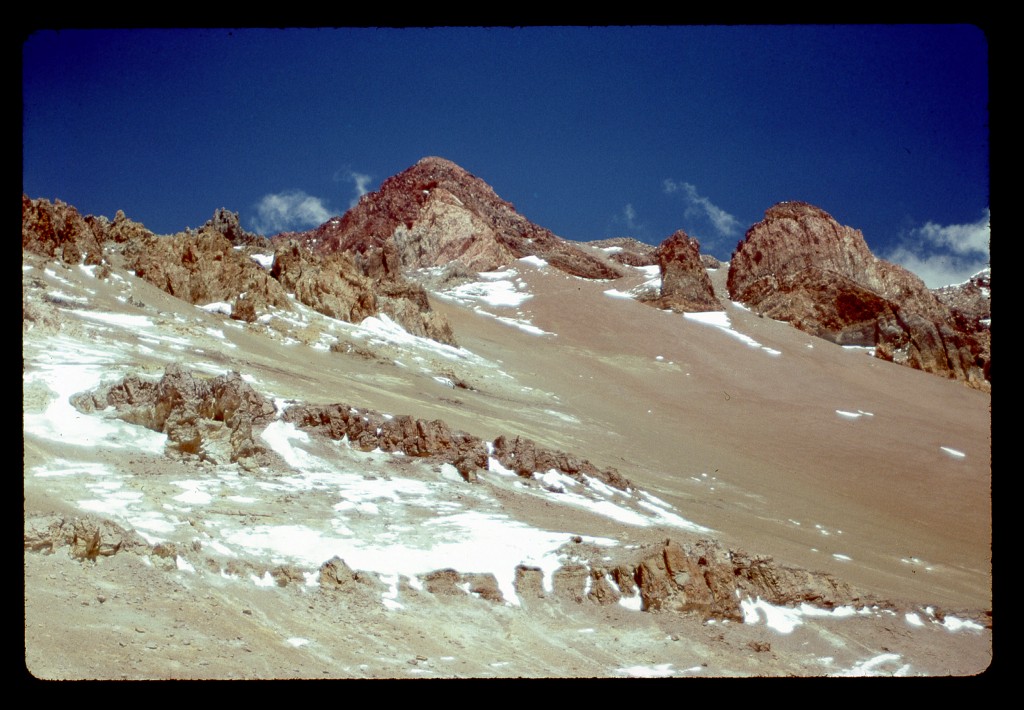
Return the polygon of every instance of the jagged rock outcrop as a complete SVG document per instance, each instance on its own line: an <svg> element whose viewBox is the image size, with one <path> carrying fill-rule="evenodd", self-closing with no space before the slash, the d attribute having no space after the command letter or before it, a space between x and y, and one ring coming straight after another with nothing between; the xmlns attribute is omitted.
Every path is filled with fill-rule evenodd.
<svg viewBox="0 0 1024 710"><path fill-rule="evenodd" d="M875 346L879 357L956 380L981 389L989 390L987 350L975 333L960 329L952 312L916 276L900 266L878 259L870 252L861 232L838 224L827 212L802 202L785 202L768 209L763 220L751 227L732 255L728 284L730 297L771 318L787 321L804 331L840 344Z"/></svg>
<svg viewBox="0 0 1024 710"><path fill-rule="evenodd" d="M264 310L269 306L291 309L285 291L260 265L233 245L224 235L212 228L205 228L198 232L187 232L165 237L150 236L127 243L124 249L125 265L142 278L172 295L193 304L202 305L215 302L232 302L232 317L240 318ZM240 300L249 300L249 304L241 307Z"/></svg>
<svg viewBox="0 0 1024 710"><path fill-rule="evenodd" d="M489 573L462 573L450 568L432 571L421 577L424 587L428 592L440 596L453 596L474 595L492 602L501 603L505 601L494 575Z"/></svg>
<svg viewBox="0 0 1024 710"><path fill-rule="evenodd" d="M387 452L400 452L413 457L430 457L452 464L466 480L475 480L476 472L488 468L488 449L483 439L451 428L442 420L415 419L407 415L385 415L369 410L361 410L345 404L338 403L327 405L295 405L285 410L282 418L298 427L337 440L347 439L350 444L363 451L378 449ZM499 436L491 445L493 457L505 467L523 477L531 478L534 473L555 470L584 483L584 475L624 490L632 484L613 468L601 470L588 461L563 452L546 449L527 438Z"/></svg>
<svg viewBox="0 0 1024 710"><path fill-rule="evenodd" d="M143 225L128 218L122 210L118 210L112 222L103 216L87 215L85 219L101 242L109 242L119 246L137 240L154 236L152 232Z"/></svg>
<svg viewBox="0 0 1024 710"><path fill-rule="evenodd" d="M289 292L294 294L297 300L330 317L354 323L361 322L365 317L377 315L377 305L370 279L362 275L349 255L341 253L332 254L321 257L301 247L297 242L292 241L277 245L270 274Z"/></svg>
<svg viewBox="0 0 1024 710"><path fill-rule="evenodd" d="M68 264L98 265L103 262L102 234L97 235L90 224L80 214L75 207L58 200L52 203L45 199L31 199L23 194L22 203L22 224L23 250L52 258L56 258Z"/></svg>
<svg viewBox="0 0 1024 710"><path fill-rule="evenodd" d="M487 468L487 450L482 440L464 432L451 429L444 421L415 419L407 415L387 416L368 410L362 411L344 404L325 405L299 405L290 407L283 413L283 419L305 430L311 430L335 440L347 439L352 446L364 451L370 451L378 448L387 452L400 452L413 457L432 457L451 464L468 480L474 480L476 471Z"/></svg>
<svg viewBox="0 0 1024 710"><path fill-rule="evenodd" d="M406 170L384 181L379 191L365 195L342 217L332 219L315 230L298 235L280 235L287 238L297 237L316 252L347 251L367 260L379 259L381 254L390 244L403 270L445 265L457 260L473 271L493 270L515 259L530 255L539 256L556 268L577 276L604 279L617 278L621 274L613 267L519 215L511 204L498 197L490 186L450 161L428 156Z"/></svg>
<svg viewBox="0 0 1024 710"><path fill-rule="evenodd" d="M90 515L68 517L59 515L38 515L25 518L24 531L24 550L34 552L52 553L63 547L68 547L71 557L84 560L95 560L99 557L109 557L123 551L149 551L149 546L141 536L110 521Z"/></svg>
<svg viewBox="0 0 1024 710"><path fill-rule="evenodd" d="M152 382L130 375L119 383L73 396L70 403L82 412L90 413L114 406L118 418L168 435L168 448L182 455L195 455L202 459L220 463L229 461L245 463L265 451L253 439L253 426L265 426L277 413L273 403L260 395L235 372L209 379L198 379L178 365L170 364L159 382Z"/></svg>
<svg viewBox="0 0 1024 710"><path fill-rule="evenodd" d="M714 289L701 257L697 240L679 230L668 238L654 251L661 275L661 286L659 298L645 301L659 308L670 309L677 312L699 312L721 310L722 307L714 295Z"/></svg>
<svg viewBox="0 0 1024 710"><path fill-rule="evenodd" d="M276 246L266 239L243 230L237 214L221 208L197 231L190 230L169 236L158 236L119 211L112 222L105 217L81 216L75 208L59 201L33 200L23 195L23 250L72 264L104 264L104 246L119 254L125 267L167 293L196 305L225 302L231 305L230 317L252 323L271 306L291 310L287 292L294 292L299 301L328 316L357 323L366 317L385 314L412 334L455 346L455 337L447 318L432 310L425 289L402 276L396 254L380 251L361 257L358 265L351 255L315 253L295 243L278 243L274 266L270 273L251 256Z"/></svg>
<svg viewBox="0 0 1024 710"><path fill-rule="evenodd" d="M218 208L211 219L199 228L198 232L213 231L222 235L234 245L239 246L247 246L264 247L268 246L269 239L247 231L241 226L238 213L230 211L224 208Z"/></svg>
<svg viewBox="0 0 1024 710"><path fill-rule="evenodd" d="M708 254L701 254L700 259L705 268L705 269L716 270L722 267L722 262L712 255Z"/></svg>
<svg viewBox="0 0 1024 710"><path fill-rule="evenodd" d="M741 551L727 550L716 541L706 540L683 544L668 540L635 566L632 576L640 591L643 610L699 614L705 618L744 620L740 600L759 598L774 605L791 606L805 602L828 608L852 603L860 597L848 586L830 575L779 565L769 556L750 556Z"/></svg>
<svg viewBox="0 0 1024 710"><path fill-rule="evenodd" d="M530 477L536 472L555 470L583 482L586 475L623 490L630 488L630 482L613 468L601 470L587 460L560 451L547 449L539 446L532 440L518 436L511 438L500 436L492 442L492 455L504 467L523 477Z"/></svg>
<svg viewBox="0 0 1024 710"><path fill-rule="evenodd" d="M983 322L991 319L991 268L985 268L973 276L967 281L961 284L943 287L932 290L936 297L954 313L958 319L962 319L969 327L983 328L988 325Z"/></svg>
<svg viewBox="0 0 1024 710"><path fill-rule="evenodd" d="M936 289L932 291L942 303L949 308L955 320L957 329L963 332L973 334L980 351L978 358L983 362L983 371L985 379L990 381L991 315L991 277L990 268L985 268L962 284Z"/></svg>
<svg viewBox="0 0 1024 710"><path fill-rule="evenodd" d="M543 570L539 567L520 564L515 569L514 586L517 595L522 599L540 599L545 597L543 582L544 575Z"/></svg>

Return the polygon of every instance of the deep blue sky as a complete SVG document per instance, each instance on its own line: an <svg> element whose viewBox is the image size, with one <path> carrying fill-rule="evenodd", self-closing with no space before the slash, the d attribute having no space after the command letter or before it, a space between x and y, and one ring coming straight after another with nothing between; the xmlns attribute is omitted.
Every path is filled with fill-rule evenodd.
<svg viewBox="0 0 1024 710"><path fill-rule="evenodd" d="M246 227L266 233L312 226L346 210L355 197L428 154L449 158L489 183L524 216L566 238L585 240L627 235L656 244L680 227L700 240L703 250L727 259L746 229L778 200L805 200L830 212L842 223L862 230L873 252L915 268L932 286L960 278L988 262L988 49L985 35L974 26L846 26L450 29L40 31L23 46L24 114L24 191L31 197L59 198L88 213L112 216L119 209L160 234L200 225L220 206L239 212Z"/></svg>

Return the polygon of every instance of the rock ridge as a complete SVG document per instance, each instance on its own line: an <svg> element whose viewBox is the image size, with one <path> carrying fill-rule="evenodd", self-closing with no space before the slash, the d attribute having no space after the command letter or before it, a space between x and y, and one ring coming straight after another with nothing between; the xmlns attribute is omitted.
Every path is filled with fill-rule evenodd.
<svg viewBox="0 0 1024 710"><path fill-rule="evenodd" d="M412 334L456 346L455 336L446 318L432 309L425 289L389 266L396 258L386 254L362 262L347 255L322 255L287 240L272 241L243 230L236 213L220 208L202 227L168 236L157 236L119 211L113 222L102 217L82 217L75 208L59 201L33 200L23 195L23 249L67 264L108 265L116 260L145 280L172 295L193 304L229 303L231 318L252 323L270 308L291 310L290 292L302 303L328 316L356 323L369 316L386 314ZM266 269L256 258L272 261L272 267Z"/></svg>

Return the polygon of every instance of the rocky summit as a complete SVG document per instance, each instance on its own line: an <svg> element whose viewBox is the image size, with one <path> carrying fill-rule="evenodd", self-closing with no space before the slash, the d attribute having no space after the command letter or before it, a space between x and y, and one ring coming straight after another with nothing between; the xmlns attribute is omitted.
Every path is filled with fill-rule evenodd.
<svg viewBox="0 0 1024 710"><path fill-rule="evenodd" d="M318 252L344 251L358 254L369 261L393 248L401 269L410 269L446 265L457 261L471 271L491 271L525 256L537 256L564 272L585 278L602 279L616 278L622 275L616 267L587 253L572 243L531 222L516 212L514 206L498 197L487 183L448 160L428 156L401 173L385 180L378 191L363 196L345 215L297 237Z"/></svg>
<svg viewBox="0 0 1024 710"><path fill-rule="evenodd" d="M981 319L958 318L953 309L925 286L921 279L899 266L873 256L860 231L841 225L824 210L802 202L783 202L767 210L762 221L752 226L731 257L728 281L729 296L763 315L791 323L797 328L842 345L873 346L878 357L963 382L979 389L989 390L989 326Z"/></svg>
<svg viewBox="0 0 1024 710"><path fill-rule="evenodd" d="M679 230L657 247L624 237L577 245L528 222L482 181L446 160L428 157L385 183L349 212L309 232L265 238L245 231L236 213L220 208L202 227L160 236L126 216L84 216L65 202L23 196L22 296L25 668L41 679L167 679L836 676L977 675L993 658L990 395L987 386L990 274L932 293L905 271L872 257L859 234L808 204L778 204L750 231L729 265L700 254L698 242Z"/></svg>

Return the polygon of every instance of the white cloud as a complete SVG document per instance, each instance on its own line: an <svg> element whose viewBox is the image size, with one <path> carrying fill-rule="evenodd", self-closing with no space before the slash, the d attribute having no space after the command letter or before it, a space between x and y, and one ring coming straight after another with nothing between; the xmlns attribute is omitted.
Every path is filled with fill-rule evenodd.
<svg viewBox="0 0 1024 710"><path fill-rule="evenodd" d="M631 236L635 238L641 238L646 229L644 224L637 219L637 212L631 203L627 203L622 209L611 216L607 229L608 236Z"/></svg>
<svg viewBox="0 0 1024 710"><path fill-rule="evenodd" d="M623 213L624 214L627 226L631 229L635 229L636 221L635 223L636 214L635 210L632 205L628 203L624 208Z"/></svg>
<svg viewBox="0 0 1024 710"><path fill-rule="evenodd" d="M677 192L681 192L687 204L685 215L688 217L703 216L707 218L720 236L736 236L742 231L742 225L738 219L714 204L706 197L700 195L694 185L686 182L677 182L671 179L665 179L663 183L664 192L669 194Z"/></svg>
<svg viewBox="0 0 1024 710"><path fill-rule="evenodd" d="M901 265L921 277L929 288L936 288L947 285L962 283L989 264L990 212L986 209L981 219L974 223L945 226L930 222L903 235L900 245L889 252L884 258Z"/></svg>
<svg viewBox="0 0 1024 710"><path fill-rule="evenodd" d="M368 192L368 186L372 178L370 175L356 172L354 171L350 171L350 179L354 182L356 195L352 200L349 205L350 208L355 206L360 198Z"/></svg>
<svg viewBox="0 0 1024 710"><path fill-rule="evenodd" d="M256 207L257 215L254 221L256 231L262 234L272 234L284 231L315 227L327 221L332 215L321 199L311 196L300 190L295 190L265 195Z"/></svg>
<svg viewBox="0 0 1024 710"><path fill-rule="evenodd" d="M634 235L640 232L644 229L644 225L639 222L637 218L637 214L635 209L631 203L627 203L623 209L619 218L626 228Z"/></svg>
<svg viewBox="0 0 1024 710"><path fill-rule="evenodd" d="M354 187L355 195L349 202L349 208L355 207L361 197L369 192L369 186L372 180L371 175L358 172L350 168L346 167L335 172L334 179L337 182L347 182L352 183Z"/></svg>
<svg viewBox="0 0 1024 710"><path fill-rule="evenodd" d="M939 246L943 246L958 254L968 255L983 254L988 254L990 239L990 211L986 209L982 218L975 223L958 225L950 225L944 226L929 222L916 231L924 241Z"/></svg>

